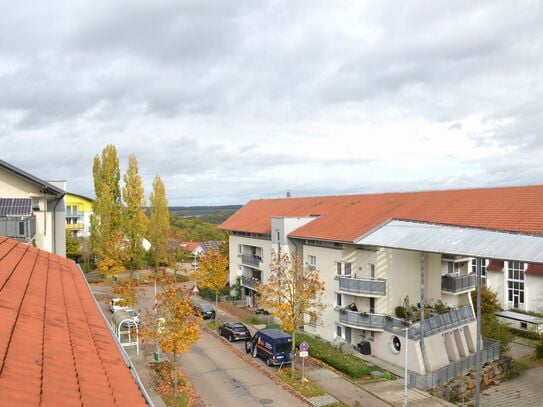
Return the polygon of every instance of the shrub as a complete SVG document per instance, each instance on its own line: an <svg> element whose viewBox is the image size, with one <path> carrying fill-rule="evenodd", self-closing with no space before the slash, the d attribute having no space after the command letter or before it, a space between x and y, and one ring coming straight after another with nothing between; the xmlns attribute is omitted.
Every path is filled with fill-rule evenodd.
<svg viewBox="0 0 543 407"><path fill-rule="evenodd" d="M443 303L441 300L438 300L435 304L434 308L435 310L438 314L442 314L447 313L450 309L449 307L444 304Z"/></svg>
<svg viewBox="0 0 543 407"><path fill-rule="evenodd" d="M514 335L526 338L528 339L537 340L543 339L541 335L534 331L530 331L509 327L509 329Z"/></svg>
<svg viewBox="0 0 543 407"><path fill-rule="evenodd" d="M484 315L491 314L493 315L501 309L498 299L497 293L485 285L481 285L481 314ZM475 290L471 292L472 300L474 306L476 306L477 300L477 294Z"/></svg>
<svg viewBox="0 0 543 407"><path fill-rule="evenodd" d="M500 352L501 354L505 354L509 350L511 343L513 339L513 335L510 329L506 325L502 323L497 319L495 315L491 314L482 315L481 320L481 330L483 336L500 342L501 343Z"/></svg>
<svg viewBox="0 0 543 407"><path fill-rule="evenodd" d="M407 316L407 312L405 307L401 306L397 306L395 309L395 314L397 318L405 319Z"/></svg>
<svg viewBox="0 0 543 407"><path fill-rule="evenodd" d="M540 340L536 346L536 358L541 359L543 358L543 340Z"/></svg>
<svg viewBox="0 0 543 407"><path fill-rule="evenodd" d="M343 353L333 347L331 343L302 333L297 333L296 338L296 344L298 347L300 343L304 341L309 344L309 355L322 361L351 377L355 379L370 375L370 371L375 370L375 367L370 367L361 359L355 356Z"/></svg>

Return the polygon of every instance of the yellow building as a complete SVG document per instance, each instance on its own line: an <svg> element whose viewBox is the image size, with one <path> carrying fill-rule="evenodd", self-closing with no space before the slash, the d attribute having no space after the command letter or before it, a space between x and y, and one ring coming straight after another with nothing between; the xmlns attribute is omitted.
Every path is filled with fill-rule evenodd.
<svg viewBox="0 0 543 407"><path fill-rule="evenodd" d="M93 199L80 195L72 193L67 193L65 198L66 202L66 229L71 231L75 237L85 237L89 236L90 223L90 219L92 212Z"/></svg>

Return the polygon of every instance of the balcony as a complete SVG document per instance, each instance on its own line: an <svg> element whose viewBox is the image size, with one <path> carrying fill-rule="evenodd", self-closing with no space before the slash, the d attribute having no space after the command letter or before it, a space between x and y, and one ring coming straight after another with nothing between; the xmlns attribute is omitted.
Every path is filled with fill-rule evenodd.
<svg viewBox="0 0 543 407"><path fill-rule="evenodd" d="M385 320L386 316L382 314L364 313L346 310L341 309L340 312L340 317L339 319L340 323L356 327L363 329L376 330L383 330L385 325Z"/></svg>
<svg viewBox="0 0 543 407"><path fill-rule="evenodd" d="M77 223L75 224L66 224L66 229L71 230L82 230L84 227L83 223Z"/></svg>
<svg viewBox="0 0 543 407"><path fill-rule="evenodd" d="M261 257L252 255L238 255L241 259L242 264L249 266L259 268L260 266L261 261L262 263Z"/></svg>
<svg viewBox="0 0 543 407"><path fill-rule="evenodd" d="M241 279L241 285L252 290L256 291L257 284L258 284L262 282L258 279L251 277L242 276Z"/></svg>
<svg viewBox="0 0 543 407"><path fill-rule="evenodd" d="M341 292L345 292L356 295L358 294L365 295L377 295L382 296L386 295L386 280L382 279L376 279L354 278L342 276L335 277L339 280L339 289Z"/></svg>
<svg viewBox="0 0 543 407"><path fill-rule="evenodd" d="M472 306L466 306L441 314L437 314L427 318L424 321L424 336L426 337L451 329L463 326L475 320L475 316L471 307ZM409 331L409 336L413 339L420 339L421 333L421 326L420 322L416 322Z"/></svg>
<svg viewBox="0 0 543 407"><path fill-rule="evenodd" d="M442 276L441 286L441 290L450 293L460 293L474 289L476 286L476 277L475 273L471 273L467 275L457 276L452 276L448 275Z"/></svg>

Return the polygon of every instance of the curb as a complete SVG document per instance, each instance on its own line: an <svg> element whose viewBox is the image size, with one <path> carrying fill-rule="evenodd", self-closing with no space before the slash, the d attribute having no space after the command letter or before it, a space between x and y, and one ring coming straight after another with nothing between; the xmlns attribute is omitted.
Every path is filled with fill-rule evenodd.
<svg viewBox="0 0 543 407"><path fill-rule="evenodd" d="M216 332L204 325L202 325L203 329L212 335L219 338L221 342L224 346L229 348L235 350L236 355L241 359L247 362L258 369L259 371L263 373L273 381L282 387L290 393L305 403L310 406L317 406L311 402L311 401L301 394L296 391L289 385L280 379L263 367L252 358L248 356L236 347L231 345L221 336Z"/></svg>

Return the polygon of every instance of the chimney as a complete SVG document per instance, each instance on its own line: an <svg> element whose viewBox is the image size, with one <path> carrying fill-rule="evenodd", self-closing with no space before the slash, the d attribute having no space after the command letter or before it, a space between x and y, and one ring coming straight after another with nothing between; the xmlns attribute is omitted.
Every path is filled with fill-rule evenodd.
<svg viewBox="0 0 543 407"><path fill-rule="evenodd" d="M291 191L289 190L286 191L286 196L287 198L291 198Z"/></svg>

